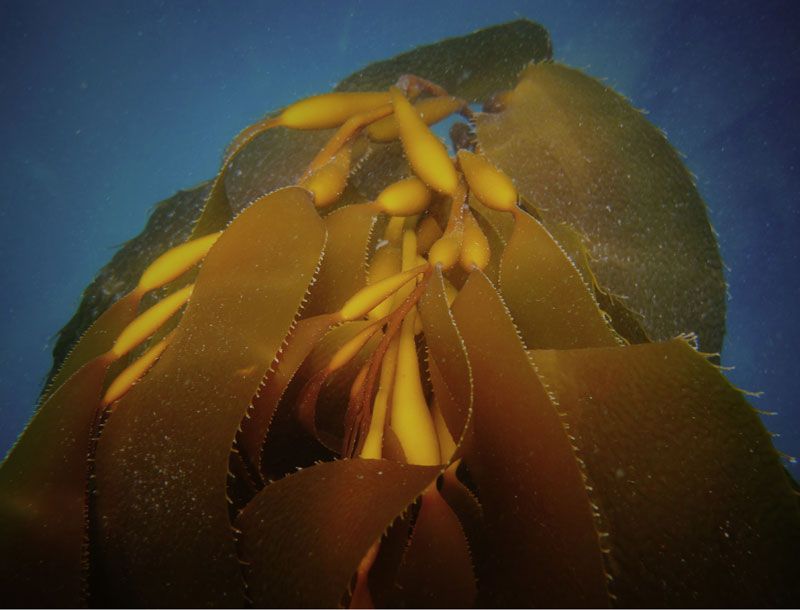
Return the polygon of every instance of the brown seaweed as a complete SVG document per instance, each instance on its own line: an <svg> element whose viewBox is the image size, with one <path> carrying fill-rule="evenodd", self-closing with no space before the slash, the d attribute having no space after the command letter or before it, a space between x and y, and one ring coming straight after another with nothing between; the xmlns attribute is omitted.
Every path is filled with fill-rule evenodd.
<svg viewBox="0 0 800 610"><path fill-rule="evenodd" d="M704 350L719 350L724 330L724 286L719 255L704 206L689 175L666 139L620 96L577 70L550 63L550 39L540 25L519 21L425 47L371 66L342 81L336 92L273 113L235 138L211 184L161 206L186 212L179 227L159 221L120 253L96 282L56 351L56 371L35 415L0 469L0 589L7 604L27 606L182 606L361 607L792 605L800 599L792 562L800 547L798 498L755 411L690 339L695 332ZM444 94L487 105L487 114L462 109L465 150L452 159L410 104ZM427 182L423 205L400 188L394 217L381 206L383 188L412 173ZM363 129L373 116L395 116L400 141L371 142ZM189 296L184 312L158 312L170 295ZM113 296L102 316L90 307L105 285ZM312 129L308 118L338 114L327 129ZM455 176L455 182L430 180L431 171ZM191 257L173 247L191 237ZM331 206L320 189L336 186ZM122 390L109 393L110 383L123 379Z"/></svg>

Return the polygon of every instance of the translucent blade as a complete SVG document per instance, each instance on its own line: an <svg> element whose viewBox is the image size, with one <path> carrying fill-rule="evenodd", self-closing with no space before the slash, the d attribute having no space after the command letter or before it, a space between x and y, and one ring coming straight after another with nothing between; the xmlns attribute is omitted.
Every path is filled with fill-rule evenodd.
<svg viewBox="0 0 800 610"><path fill-rule="evenodd" d="M502 255L500 278L501 292L528 349L611 346L620 342L603 316L589 288L572 262L541 223L528 215L519 214L511 238Z"/></svg>
<svg viewBox="0 0 800 610"><path fill-rule="evenodd" d="M494 288L482 274L474 271L453 304L453 314L466 345L472 370L475 392L471 442L467 445L464 459L475 482L484 512L487 531L486 553L481 562L479 605L572 607L589 606L606 606L609 602L598 534L589 498L580 467L556 409L549 399L528 359L513 323Z"/></svg>
<svg viewBox="0 0 800 610"><path fill-rule="evenodd" d="M308 305L303 315L308 316L336 312L349 297L366 284L366 262L373 229L377 218L377 212L369 207L358 205L342 207L325 217L325 221L328 237L325 256L317 280L311 290Z"/></svg>
<svg viewBox="0 0 800 610"><path fill-rule="evenodd" d="M40 607L83 606L86 571L86 504L88 461L91 434L97 418L107 363L96 359L86 364L48 398L34 417L0 469L0 580L3 592L3 603L9 606Z"/></svg>
<svg viewBox="0 0 800 610"><path fill-rule="evenodd" d="M621 348L531 352L531 356L547 388L554 393L586 468L607 527L613 579L609 587L621 606L788 606L800 599L800 588L795 565L800 542L800 515L796 498L758 415L712 364L681 339L663 343Z"/></svg>
<svg viewBox="0 0 800 610"><path fill-rule="evenodd" d="M249 596L256 607L337 607L345 594L349 583L362 558L387 529L439 474L439 467L410 466L384 460L345 459L316 465L284 478L261 491L242 513L236 524L241 531L240 544Z"/></svg>
<svg viewBox="0 0 800 610"><path fill-rule="evenodd" d="M96 556L104 571L107 602L140 605L240 605L244 600L228 510L226 487L230 451L241 420L268 368L272 365L296 317L318 265L325 240L324 227L304 189L291 188L278 191L254 203L229 226L205 260L191 300L168 349L149 374L120 401L104 429L97 451Z"/></svg>
<svg viewBox="0 0 800 610"><path fill-rule="evenodd" d="M626 305L644 316L645 331L655 339L668 339L682 332L697 332L704 350L715 353L721 349L725 316L725 289L720 256L703 201L680 157L659 130L625 99L605 84L567 66L542 62L526 69L504 112L477 117L477 136L484 153L514 180L521 196L538 209L547 227L564 221L588 237L594 272L604 287L627 298Z"/></svg>
<svg viewBox="0 0 800 610"><path fill-rule="evenodd" d="M462 527L456 515L438 492L427 492L423 498L410 541L397 576L397 582L399 591L396 602L398 607L415 608L467 608L474 607L477 589L469 546Z"/></svg>

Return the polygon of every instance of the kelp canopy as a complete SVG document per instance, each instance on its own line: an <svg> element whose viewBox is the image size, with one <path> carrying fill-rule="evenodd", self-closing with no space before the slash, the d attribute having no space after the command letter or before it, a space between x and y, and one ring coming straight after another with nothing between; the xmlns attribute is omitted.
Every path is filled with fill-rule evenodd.
<svg viewBox="0 0 800 610"><path fill-rule="evenodd" d="M25 605L254 606L654 606L791 605L800 599L793 562L800 547L800 504L760 418L703 352L718 352L724 332L724 285L717 245L691 177L665 137L620 95L575 69L552 63L548 34L537 24L519 21L425 47L371 66L342 81L335 93L302 100L246 129L233 140L213 181L161 203L144 233L123 248L90 288L57 348L55 369L38 411L0 469L0 573L5 603ZM464 118L451 129L455 158L427 126L456 113Z"/></svg>

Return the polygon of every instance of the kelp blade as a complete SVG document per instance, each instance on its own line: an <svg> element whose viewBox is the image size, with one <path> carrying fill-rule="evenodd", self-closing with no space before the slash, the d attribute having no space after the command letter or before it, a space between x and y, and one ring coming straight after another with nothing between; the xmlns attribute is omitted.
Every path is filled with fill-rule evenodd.
<svg viewBox="0 0 800 610"><path fill-rule="evenodd" d="M584 237L572 227L563 223L558 223L550 226L548 230L574 264L594 296L598 305L608 319L615 332L626 341L634 344L651 342L642 325L642 316L630 310L624 299L612 293L601 285L591 268L591 257L586 246Z"/></svg>
<svg viewBox="0 0 800 610"><path fill-rule="evenodd" d="M687 170L667 139L619 94L580 71L556 64L540 63L527 68L503 112L477 117L477 137L483 152L515 181L521 196L540 211L546 225L566 222L588 237L593 269L602 285L626 299L627 306L644 316L645 330L655 339L668 339L683 332L697 332L704 351L719 352L724 334L725 294L721 260L704 205Z"/></svg>
<svg viewBox="0 0 800 610"><path fill-rule="evenodd" d="M97 449L97 532L93 565L103 569L97 580L104 585L102 601L113 604L164 605L241 605L243 597L226 496L227 471L230 452L240 421L293 323L320 259L325 237L324 228L305 190L293 188L279 191L257 201L233 222L206 257L192 298L169 348L147 376L119 402L104 429Z"/></svg>
<svg viewBox="0 0 800 610"><path fill-rule="evenodd" d="M525 343L528 348L556 348L613 346L620 343L599 309L589 288L584 282L577 269L541 223L526 214L519 214L511 238L503 252L500 275L501 292Z"/></svg>
<svg viewBox="0 0 800 610"><path fill-rule="evenodd" d="M366 284L366 266L373 229L378 215L376 211L367 206L352 205L338 209L325 217L325 223L328 234L328 241L325 255L317 280L312 288L304 315L310 316L337 311L352 294Z"/></svg>
<svg viewBox="0 0 800 610"><path fill-rule="evenodd" d="M552 47L548 31L540 25L528 20L523 19L479 30L466 36L448 39L430 45L426 45L384 61L374 63L343 80L336 89L342 91L373 90L385 89L396 82L399 75L412 74L426 78L445 88L449 94L473 102L481 102L497 90L506 89L513 85L520 71L531 61L542 61L552 58Z"/></svg>
<svg viewBox="0 0 800 610"><path fill-rule="evenodd" d="M0 581L3 591L3 603L9 606L38 607L83 606L86 571L86 501L90 440L99 409L107 362L96 358L86 364L48 398L34 417L0 469Z"/></svg>
<svg viewBox="0 0 800 610"><path fill-rule="evenodd" d="M192 189L181 191L155 205L145 228L139 235L125 243L99 272L91 284L84 289L79 307L68 323L60 330L57 342L53 349L53 366L48 376L50 380L65 367L62 363L68 358L73 359L73 348L100 316L111 310L113 305L136 286L141 274L157 257L170 248L184 242L191 233L192 225L202 207L207 188L205 184ZM50 388L58 384L50 382ZM145 296L145 305L150 301Z"/></svg>
<svg viewBox="0 0 800 610"><path fill-rule="evenodd" d="M420 302L419 309L427 344L429 367L429 374L437 401L453 440L458 443L466 432L472 413L473 392L471 372L465 346L448 306L446 298L441 270L436 269Z"/></svg>
<svg viewBox="0 0 800 610"><path fill-rule="evenodd" d="M712 364L680 338L669 342L618 348L531 352L531 356L547 388L554 393L588 474L607 526L613 580L609 585L620 606L712 607L739 606L782 607L796 605L800 597L800 584L796 572L797 553L800 548L800 513L796 498L758 415Z"/></svg>
<svg viewBox="0 0 800 610"><path fill-rule="evenodd" d="M487 532L486 554L478 565L478 580L481 585L479 606L562 607L607 606L609 602L598 532L580 467L556 410L534 373L514 326L495 289L480 272L474 271L453 304L454 318L466 345L474 381L473 432L464 459L476 483L483 507Z"/></svg>
<svg viewBox="0 0 800 610"><path fill-rule="evenodd" d="M49 388L43 393L43 397L48 396L51 392L56 390L79 369L86 363L110 350L120 332L135 318L140 300L139 295L129 293L113 304L88 328L79 341L63 362L60 369L52 377Z"/></svg>
<svg viewBox="0 0 800 610"><path fill-rule="evenodd" d="M469 546L462 527L455 513L437 491L428 491L423 497L412 535L397 574L397 586L399 590L396 603L398 607L413 608L469 608L474 606L477 590Z"/></svg>
<svg viewBox="0 0 800 610"><path fill-rule="evenodd" d="M439 474L439 467L411 466L385 460L346 459L316 465L286 477L264 488L241 514L236 524L241 531L241 545L245 576L249 596L256 607L337 607L345 594L350 580L363 556L390 526Z"/></svg>
<svg viewBox="0 0 800 610"><path fill-rule="evenodd" d="M301 365L316 344L325 336L332 324L330 315L323 315L304 319L297 323L287 341L287 345L280 355L280 360L264 381L264 386L254 400L249 416L242 422L242 429L238 438L240 449L257 479L261 483L260 467L262 458L262 448L280 400Z"/></svg>
<svg viewBox="0 0 800 610"><path fill-rule="evenodd" d="M85 596L86 566L87 481L91 440L95 433L100 414L100 399L110 361L98 358L110 349L117 335L135 317L139 296L129 293L115 303L94 322L70 353L52 380L39 408L0 468L0 496L3 500L2 534L3 553L2 582L14 583L15 591L8 591L6 599L22 605L79 605Z"/></svg>

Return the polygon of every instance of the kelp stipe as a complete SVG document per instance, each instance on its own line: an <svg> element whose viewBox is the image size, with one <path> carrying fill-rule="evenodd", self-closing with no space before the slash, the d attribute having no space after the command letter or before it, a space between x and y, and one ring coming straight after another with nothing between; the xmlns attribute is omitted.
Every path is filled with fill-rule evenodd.
<svg viewBox="0 0 800 610"><path fill-rule="evenodd" d="M716 243L692 179L662 134L616 93L581 72L551 62L550 40L542 27L520 20L426 47L371 66L344 80L335 92L302 100L240 132L227 149L219 173L208 185L167 202L184 221L172 237L119 259L107 270L126 293L93 322L57 368L37 413L0 469L0 580L5 603L22 605L257 606L653 606L790 605L800 598L793 562L800 547L798 498L755 411L686 336L695 331L703 351L719 351L724 330L724 286ZM454 157L430 129L431 123L460 113Z"/></svg>

